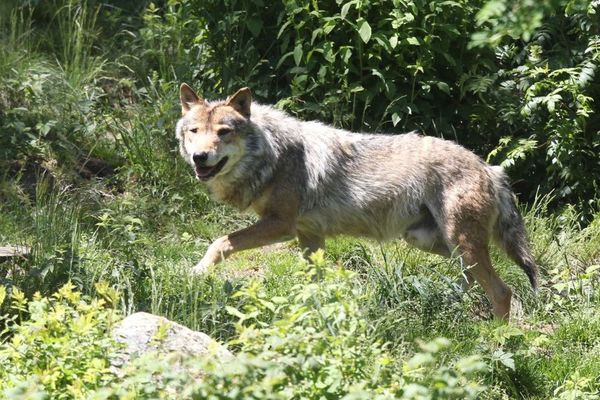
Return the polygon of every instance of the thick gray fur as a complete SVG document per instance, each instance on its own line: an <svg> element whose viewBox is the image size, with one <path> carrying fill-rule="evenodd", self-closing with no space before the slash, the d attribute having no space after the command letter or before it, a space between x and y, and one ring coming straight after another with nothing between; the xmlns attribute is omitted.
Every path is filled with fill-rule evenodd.
<svg viewBox="0 0 600 400"><path fill-rule="evenodd" d="M484 208L490 200L489 217L481 222L507 253L526 273L533 287L537 287L537 269L528 244L523 220L517 209L506 176L500 167L492 167L470 151L452 141L411 133L392 135L353 133L311 121L301 121L273 107L252 103L250 120L234 121L236 134L245 136L245 151L243 157L226 173L206 183L215 198L244 210L252 207L268 187L284 185L301 200L295 228L298 234L319 239L338 234L370 237L380 241L403 237L418 248L449 256L458 245L446 228L449 218L468 218L469 207L460 213L453 213L463 202L474 209ZM187 121L184 116L177 125L182 157L194 164L183 143ZM217 107L223 102L205 102L206 108Z"/></svg>

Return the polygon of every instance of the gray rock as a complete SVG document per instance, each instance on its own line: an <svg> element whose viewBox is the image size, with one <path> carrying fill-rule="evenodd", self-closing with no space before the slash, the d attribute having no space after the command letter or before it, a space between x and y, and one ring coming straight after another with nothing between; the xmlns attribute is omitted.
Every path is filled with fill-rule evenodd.
<svg viewBox="0 0 600 400"><path fill-rule="evenodd" d="M117 325L113 332L113 337L119 342L125 345L121 357L113 362L113 366L118 368L132 359L152 351L162 353L166 355L177 354L209 355L225 361L233 359L232 353L204 333L195 331L162 317L142 312L138 312L127 317Z"/></svg>

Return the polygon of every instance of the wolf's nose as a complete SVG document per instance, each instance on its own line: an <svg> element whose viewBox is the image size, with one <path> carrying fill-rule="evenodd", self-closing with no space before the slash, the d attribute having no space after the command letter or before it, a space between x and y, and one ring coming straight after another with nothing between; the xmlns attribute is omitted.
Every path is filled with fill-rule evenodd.
<svg viewBox="0 0 600 400"><path fill-rule="evenodd" d="M202 152L198 153L194 153L192 157L193 161L196 165L202 165L207 161L208 157L208 153L206 152Z"/></svg>

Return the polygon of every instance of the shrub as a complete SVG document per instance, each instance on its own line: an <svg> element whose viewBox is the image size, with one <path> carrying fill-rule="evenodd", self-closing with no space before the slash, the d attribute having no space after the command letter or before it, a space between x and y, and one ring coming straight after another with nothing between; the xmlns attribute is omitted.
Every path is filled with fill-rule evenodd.
<svg viewBox="0 0 600 400"><path fill-rule="evenodd" d="M0 48L2 56L0 86L7 95L0 95L0 128L8 132L0 139L5 159L34 157L63 161L83 149L93 148L101 130L109 136L120 130L128 161L148 172L147 144L173 145L155 132L173 124L177 81L190 81L207 97L223 96L242 86L251 86L258 101L273 102L302 118L315 118L354 130L396 132L418 129L429 134L455 139L496 163L506 166L526 199L532 200L539 185L545 194L554 188L557 204L569 202L584 206L584 215L593 212L597 182L581 177L600 173L598 161L598 120L592 104L600 89L595 76L600 56L596 2L558 0L537 4L523 0L513 4L504 0L426 1L422 0L297 2L293 0L269 3L259 0L173 0L147 3L139 16L135 7L114 8L109 0L93 7L76 0L71 0L51 6L28 2L21 7L7 6L9 18L0 18L0 36L5 39ZM157 118L125 124L121 120L158 111ZM118 43L108 47L103 39L120 29ZM50 32L40 49L32 46L45 29ZM104 55L114 51L122 55L110 63ZM147 100L158 106L138 107ZM120 105L110 113L103 112L116 103ZM162 159L157 161L160 170L164 170Z"/></svg>
<svg viewBox="0 0 600 400"><path fill-rule="evenodd" d="M0 373L0 392L11 398L130 398L149 399L173 396L218 399L287 399L316 398L331 399L388 398L415 399L430 398L459 399L475 398L484 388L477 376L487 368L478 355L448 361L446 351L451 343L446 338L420 344L420 351L404 361L393 358L386 347L370 338L357 287L351 284L354 274L325 264L320 253L315 266L303 265L297 275L297 283L286 296L268 298L262 287L255 282L249 284L236 295L243 298L246 305L241 311L228 306L228 312L238 317L238 337L230 344L238 349L236 359L220 364L210 357L201 358L191 355L160 356L150 352L126 366L118 378L109 368L109 361L119 349L110 336L110 330L118 317L106 304L115 304L116 294L104 284L97 285L97 291L105 300L91 300L81 297L69 283L48 299L37 295L29 302L21 292L13 288L12 307L23 319L19 322L7 317L9 339L0 346L0 360L5 367Z"/></svg>
<svg viewBox="0 0 600 400"><path fill-rule="evenodd" d="M149 354L135 361L125 372L125 376L100 392L105 399L113 396L139 398L159 398L167 393L185 397L208 399L359 399L363 398L384 399L422 399L427 398L462 399L475 398L484 388L476 377L487 368L477 355L448 362L444 355L451 342L445 339L437 339L420 345L420 351L405 361L395 361L385 346L369 338L366 319L361 308L362 299L357 286L352 284L354 274L339 268L325 265L320 253L315 266L302 265L296 275L296 283L285 296L268 297L262 285L252 281L236 294L246 305L240 310L228 306L228 311L237 317L238 337L229 344L238 349L235 360L221 364L210 359L178 358L165 359ZM176 361L186 367L174 370L172 365Z"/></svg>
<svg viewBox="0 0 600 400"><path fill-rule="evenodd" d="M110 330L118 318L113 309L107 307L107 301L102 299L86 299L73 289L73 285L68 283L52 296L44 298L37 293L30 302L19 289L13 288L11 307L23 320L17 323L14 318L2 317L8 324L6 330L9 337L0 347L0 362L3 367L0 371L0 392L7 398L54 398L58 399L81 398L110 381L114 376L109 369L109 360L118 348L110 336ZM112 302L116 300L116 296L108 287L100 285L96 288ZM0 300L4 300L5 288L0 286Z"/></svg>
<svg viewBox="0 0 600 400"><path fill-rule="evenodd" d="M590 172L598 174L598 122L592 106L600 88L594 78L599 60L597 7L594 2L556 1L535 5L527 1L519 1L513 6L502 0L478 1L359 1L299 2L292 0L273 3L268 7L260 0L224 1L172 0L163 9L150 5L145 14L146 23L139 36L143 49L151 46L161 78L193 81L207 97L226 94L243 85L251 86L259 100L273 102L303 118L315 118L356 130L394 132L417 129L426 133L456 139L492 161L508 167L528 164L528 168L508 169L526 199L533 200L539 184L545 194L554 189L557 203L572 202L585 206L586 214L593 210L597 183L584 177Z"/></svg>
<svg viewBox="0 0 600 400"><path fill-rule="evenodd" d="M421 344L421 351L408 360L395 362L384 345L371 339L363 305L364 299L356 282L356 275L342 268L325 265L321 251L314 256L315 266L302 266L297 274L298 283L291 288L288 295L269 298L258 285L251 285L239 292L238 296L244 297L247 304L242 312L230 309L238 318L239 338L231 343L241 347L244 354L254 367L259 366L259 375L251 377L262 385L269 384L271 392L279 393L280 398L406 398L475 398L483 388L475 375L486 367L477 356L456 360L450 365L444 364L440 356L450 343L444 338ZM261 398L264 388L250 383L245 388L261 390L248 392L251 398ZM214 386L221 386L225 374L219 374ZM244 374L244 369L238 369L235 375Z"/></svg>
<svg viewBox="0 0 600 400"><path fill-rule="evenodd" d="M473 78L482 82L479 91L494 114L488 116L487 129L495 129L497 146L490 154L490 159L505 166L514 177L523 180L519 186L524 192L534 194L539 184L543 193L553 192L559 202L571 202L582 206L585 215L596 207L595 200L598 187L596 181L586 178L600 174L600 165L596 156L600 148L598 117L593 108L594 99L600 94L600 86L595 78L600 56L598 5L592 1L558 1L543 2L533 8L527 0L509 4L503 0L488 1L477 17L478 23L483 29L476 34L472 44L494 46L496 55L496 68L487 75L486 83L477 77Z"/></svg>

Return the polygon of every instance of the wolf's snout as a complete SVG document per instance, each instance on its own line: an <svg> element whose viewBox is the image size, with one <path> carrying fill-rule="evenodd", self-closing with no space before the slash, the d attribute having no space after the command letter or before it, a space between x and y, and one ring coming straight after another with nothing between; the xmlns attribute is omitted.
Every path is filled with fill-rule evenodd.
<svg viewBox="0 0 600 400"><path fill-rule="evenodd" d="M194 153L192 157L192 159L195 165L200 166L201 166L205 165L208 158L208 152L200 152L198 153Z"/></svg>

